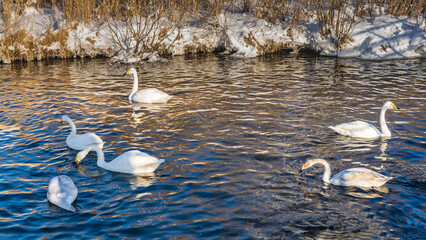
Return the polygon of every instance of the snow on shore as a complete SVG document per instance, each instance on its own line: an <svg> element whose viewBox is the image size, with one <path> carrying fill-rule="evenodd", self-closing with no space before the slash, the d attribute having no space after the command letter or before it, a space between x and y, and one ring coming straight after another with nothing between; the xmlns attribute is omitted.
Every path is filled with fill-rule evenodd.
<svg viewBox="0 0 426 240"><path fill-rule="evenodd" d="M426 58L426 35L424 27L423 28L419 25L405 17L380 16L373 21L367 20L357 24L351 36L354 40L352 43L334 54L327 52L326 55L334 55L338 57L349 58L357 58L367 60L385 60L394 59L417 58Z"/></svg>
<svg viewBox="0 0 426 240"><path fill-rule="evenodd" d="M230 54L235 57L247 58L285 49L295 50L296 54L299 48L306 48L321 52L321 55L370 60L402 59L409 58L426 58L426 35L424 22L418 23L414 20L404 17L380 16L373 20L367 19L356 24L351 35L352 41L337 51L331 42L320 35L318 24L313 22L295 28L289 37L289 26L278 24L271 24L262 19L258 19L241 14L222 14L211 20L212 24L193 24L189 23L175 30L162 44L169 45L171 55L182 55L187 53L220 51L225 54ZM67 29L68 34L64 42L53 42L46 46L38 46L39 51L53 51L60 55L66 50L73 57L92 57L100 55L111 57L111 61L118 62L135 62L147 60L143 57L131 55L131 43L127 50L118 47L117 43L113 41L111 30L106 23L79 23ZM41 43L48 33L56 33L66 25L59 12L55 9L51 10L28 8L19 20L26 23L21 25L31 38ZM17 46L13 45L5 46L0 45L0 61L5 63L9 62L5 55L5 49L12 52ZM0 20L0 42L4 42L6 33L4 23ZM155 61L161 58L155 53L147 55L148 60ZM36 49L27 49L21 44L18 49L27 53ZM42 55L38 53L35 59L42 59Z"/></svg>

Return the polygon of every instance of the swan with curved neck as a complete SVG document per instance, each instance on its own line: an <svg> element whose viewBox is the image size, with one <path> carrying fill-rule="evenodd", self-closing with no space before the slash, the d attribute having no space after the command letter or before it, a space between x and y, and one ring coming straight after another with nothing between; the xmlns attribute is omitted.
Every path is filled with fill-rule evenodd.
<svg viewBox="0 0 426 240"><path fill-rule="evenodd" d="M132 74L134 78L132 91L131 92L129 96L129 100L130 102L135 101L133 102L150 103L165 103L173 97L173 96L167 94L155 88L149 88L138 91L138 79L137 72L135 68L131 68L122 76Z"/></svg>
<svg viewBox="0 0 426 240"><path fill-rule="evenodd" d="M335 126L329 126L329 128L342 135L347 136L358 138L372 138L387 137L391 137L391 133L387 126L385 118L385 114L386 110L391 109L400 109L396 105L389 101L384 103L381 109L380 116L380 120L381 132L375 127L371 124L363 121L354 121L352 122L339 124Z"/></svg>
<svg viewBox="0 0 426 240"><path fill-rule="evenodd" d="M93 133L86 133L82 135L77 135L77 130L75 125L71 119L66 115L61 116L61 122L68 122L71 128L71 132L68 137L67 136L66 142L68 146L69 147L76 150L83 150L87 148L92 145L95 145L102 149L104 143L101 139L100 137Z"/></svg>
<svg viewBox="0 0 426 240"><path fill-rule="evenodd" d="M324 170L322 180L327 183L340 186L348 186L371 187L378 187L383 185L393 177L388 177L376 172L366 168L352 168L342 171L331 177L331 168L328 162L323 159L313 159L307 161L302 167L301 171L302 171L314 165L319 164L323 165L325 169Z"/></svg>
<svg viewBox="0 0 426 240"><path fill-rule="evenodd" d="M158 159L145 153L135 150L128 151L107 163L105 160L103 151L97 146L91 146L86 149L78 153L74 162L78 163L85 158L88 153L93 149L97 154L97 165L100 167L110 171L132 174L145 173L149 172L153 172L157 169L160 164L164 162L164 159Z"/></svg>
<svg viewBox="0 0 426 240"><path fill-rule="evenodd" d="M75 200L77 196L78 191L74 183L71 178L65 175L60 175L51 179L48 188L47 195L48 201L62 208L72 212L76 212L76 209L71 205Z"/></svg>

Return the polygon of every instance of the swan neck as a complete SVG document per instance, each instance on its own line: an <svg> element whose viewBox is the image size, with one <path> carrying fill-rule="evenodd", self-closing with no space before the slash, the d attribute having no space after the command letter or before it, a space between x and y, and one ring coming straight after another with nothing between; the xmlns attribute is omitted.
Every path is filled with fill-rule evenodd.
<svg viewBox="0 0 426 240"><path fill-rule="evenodd" d="M315 162L315 164L318 163L323 165L324 167L323 177L322 180L327 183L331 182L330 181L331 173L331 168L328 162L322 159L317 159Z"/></svg>
<svg viewBox="0 0 426 240"><path fill-rule="evenodd" d="M103 151L98 147L97 146L93 146L93 149L96 151L97 155L97 164L99 167L103 167L105 164L105 160Z"/></svg>
<svg viewBox="0 0 426 240"><path fill-rule="evenodd" d="M71 128L71 132L68 137L68 138L72 138L76 136L77 132L76 127L72 120L70 119L66 119L66 120L69 124Z"/></svg>
<svg viewBox="0 0 426 240"><path fill-rule="evenodd" d="M133 73L134 78L133 87L131 92L129 96L129 100L131 100L132 97L135 92L137 92L138 88L138 77L136 73Z"/></svg>
<svg viewBox="0 0 426 240"><path fill-rule="evenodd" d="M329 164L327 163L328 164L324 165L325 167L323 175L323 181L329 183L330 181L331 173L331 169Z"/></svg>
<svg viewBox="0 0 426 240"><path fill-rule="evenodd" d="M380 113L380 121L381 131L383 136L391 136L391 133L387 126L385 118L385 113L387 109L385 106L383 106Z"/></svg>

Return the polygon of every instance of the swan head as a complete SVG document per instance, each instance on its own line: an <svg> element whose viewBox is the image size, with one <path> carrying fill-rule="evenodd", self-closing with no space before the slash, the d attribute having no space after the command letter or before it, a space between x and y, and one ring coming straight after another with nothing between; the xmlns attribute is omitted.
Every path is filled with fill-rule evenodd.
<svg viewBox="0 0 426 240"><path fill-rule="evenodd" d="M92 150L92 147L88 147L87 149L81 151L77 154L75 159L75 163L78 163L86 157L88 153Z"/></svg>
<svg viewBox="0 0 426 240"><path fill-rule="evenodd" d="M66 115L62 115L61 119L61 123L64 122L69 122L71 119Z"/></svg>
<svg viewBox="0 0 426 240"><path fill-rule="evenodd" d="M133 68L131 68L123 74L123 76L131 74L136 75L137 75L137 73L136 69L132 67Z"/></svg>
<svg viewBox="0 0 426 240"><path fill-rule="evenodd" d="M323 159L313 159L306 161L303 165L300 171L299 172L299 173L306 169L307 169L314 165L318 163L329 164Z"/></svg>
<svg viewBox="0 0 426 240"><path fill-rule="evenodd" d="M307 169L308 168L309 168L313 165L312 160L308 160L308 161L304 163L300 171L298 172L301 172Z"/></svg>
<svg viewBox="0 0 426 240"><path fill-rule="evenodd" d="M388 109L401 109L399 108L393 103L389 101L388 101L384 103L383 108Z"/></svg>

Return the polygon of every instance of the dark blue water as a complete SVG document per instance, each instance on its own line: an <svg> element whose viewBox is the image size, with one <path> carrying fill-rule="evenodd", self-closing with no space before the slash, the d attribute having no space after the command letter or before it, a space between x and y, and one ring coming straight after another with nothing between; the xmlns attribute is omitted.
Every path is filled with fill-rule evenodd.
<svg viewBox="0 0 426 240"><path fill-rule="evenodd" d="M209 56L188 58L178 57L166 63L153 63L135 66L139 71L140 87L156 87L175 96L167 105L130 105L128 99L133 80L121 76L129 66L110 65L103 60L54 61L0 66L0 239L218 239L312 239L421 239L426 235L425 193L426 125L426 60L371 62L327 58L274 56L246 60ZM139 176L110 172L96 166L96 155L92 152L79 166L73 162L77 152L66 147L65 138L70 132L69 125L59 123L62 114L67 114L77 125L78 133L95 132L106 142L104 150L107 161L128 150L137 149L166 160L155 173ZM348 188L324 185L321 180L323 167L314 167L299 174L299 170L306 159L322 157L330 162L333 173L352 167L366 167L395 178L382 187L374 189ZM387 111L386 118L393 135L391 139L360 141L338 136L329 130L327 126L354 120L366 120L377 126L380 107L388 99L402 109ZM68 212L47 202L46 193L50 178L64 173L72 178L80 192L74 204L77 213Z"/></svg>

